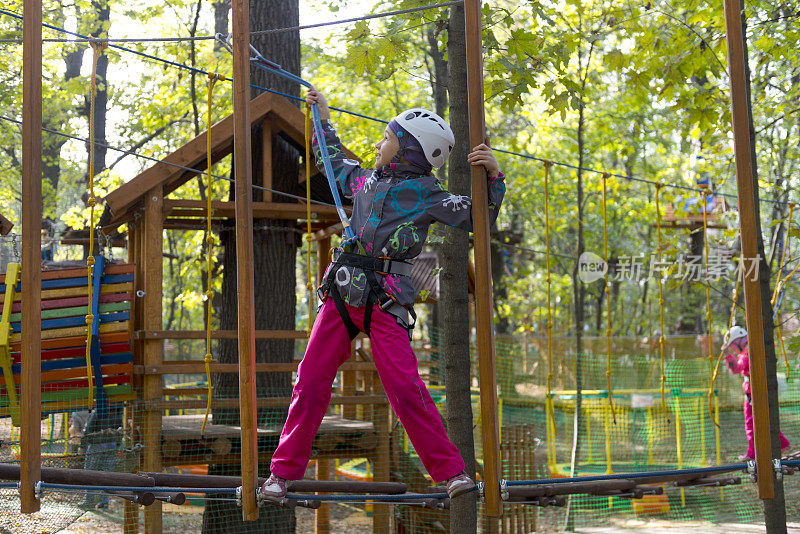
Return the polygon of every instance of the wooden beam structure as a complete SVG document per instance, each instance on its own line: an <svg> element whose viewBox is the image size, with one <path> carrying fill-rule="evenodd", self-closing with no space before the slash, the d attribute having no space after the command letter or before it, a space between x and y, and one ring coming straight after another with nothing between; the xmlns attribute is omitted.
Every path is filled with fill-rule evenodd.
<svg viewBox="0 0 800 534"><path fill-rule="evenodd" d="M488 188L486 170L481 167L471 166L473 210L474 250L476 277L475 289L477 324L476 332L479 363L479 377L484 481L485 512L488 517L502 517L503 505L500 495L500 468L498 406L494 349L494 331L492 301L492 291L488 205ZM482 40L481 0L465 0L464 5L465 13L468 103L470 130L470 148L485 142Z"/></svg>
<svg viewBox="0 0 800 534"><path fill-rule="evenodd" d="M157 187L149 191L144 208L141 231L137 230L136 234L140 239L140 257L137 265L141 265L143 278L141 304L137 309L141 316L142 327L146 329L162 329L163 268L162 263L163 237L162 215L163 205L163 188ZM162 399L162 375L144 375L142 379L142 397L145 402L142 412L140 433L144 447L142 455L142 464L147 471L158 471L162 469L160 448L161 438L161 411L153 405ZM163 342L158 339L145 339L142 344L143 355L142 360L144 365L157 365L163 361ZM145 533L156 534L162 531L162 508L160 502L145 509Z"/></svg>
<svg viewBox="0 0 800 534"><path fill-rule="evenodd" d="M248 0L232 0L233 77L233 119L234 144L236 247L238 323L239 341L238 346L241 443L242 493L242 516L244 521L255 521L259 515L255 492L257 487L258 471L255 348L255 328L253 254L253 218L250 101L250 50L249 5Z"/></svg>
<svg viewBox="0 0 800 534"><path fill-rule="evenodd" d="M21 466L20 484L21 512L32 513L39 510L40 504L35 494L35 484L40 480L41 469L41 271L39 267L41 258L42 182L42 0L29 0L23 3L23 71L22 108L24 109L22 131L22 263L21 284L25 289L22 296L22 323L21 349L25 356L22 360L20 460Z"/></svg>
<svg viewBox="0 0 800 534"><path fill-rule="evenodd" d="M10 233L14 226L14 224L0 213L0 235L6 235Z"/></svg>
<svg viewBox="0 0 800 534"><path fill-rule="evenodd" d="M764 260L758 257L758 230L757 211L753 179L753 166L749 123L748 98L741 16L742 6L740 0L724 0L733 131L742 254L742 261L757 264ZM759 269L755 268L753 277L745 276L743 281L750 362L750 372L755 439L755 458L758 475L758 493L760 499L774 499L774 478L770 446L770 428L762 308Z"/></svg>

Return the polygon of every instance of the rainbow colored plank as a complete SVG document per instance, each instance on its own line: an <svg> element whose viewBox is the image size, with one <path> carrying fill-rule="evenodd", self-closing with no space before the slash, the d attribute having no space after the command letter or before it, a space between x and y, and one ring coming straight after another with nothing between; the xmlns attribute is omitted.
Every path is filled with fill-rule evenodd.
<svg viewBox="0 0 800 534"><path fill-rule="evenodd" d="M106 264L103 257L96 257L91 303L89 299L87 268L42 271L41 331L42 335L42 413L48 413L84 409L94 404L102 411L109 402L121 402L135 398L131 382L133 360L129 327L135 265L129 264ZM11 416L13 425L19 426L19 388L22 358L21 347L21 286L19 282L20 264L9 264L7 273L0 276L0 361L0 416ZM93 373L93 390L88 376L86 356L87 336L86 316L90 311L95 319L90 326L91 330L90 362Z"/></svg>

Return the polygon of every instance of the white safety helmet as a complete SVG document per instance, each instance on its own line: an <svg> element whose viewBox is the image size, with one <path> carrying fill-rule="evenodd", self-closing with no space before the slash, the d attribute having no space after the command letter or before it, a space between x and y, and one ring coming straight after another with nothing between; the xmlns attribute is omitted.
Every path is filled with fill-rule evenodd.
<svg viewBox="0 0 800 534"><path fill-rule="evenodd" d="M726 349L735 341L742 338L747 337L747 331L741 326L736 325L731 327L729 331L724 335L722 350Z"/></svg>
<svg viewBox="0 0 800 534"><path fill-rule="evenodd" d="M445 162L449 156L455 142L454 134L448 124L437 114L423 108L411 108L399 114L394 120L418 141L422 148L426 160L435 168L440 168Z"/></svg>

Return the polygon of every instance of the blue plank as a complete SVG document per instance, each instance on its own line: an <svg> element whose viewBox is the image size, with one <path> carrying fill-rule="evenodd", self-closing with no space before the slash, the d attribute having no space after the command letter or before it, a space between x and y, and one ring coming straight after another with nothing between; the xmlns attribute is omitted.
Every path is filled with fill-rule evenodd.
<svg viewBox="0 0 800 534"><path fill-rule="evenodd" d="M78 278L47 280L42 281L42 289L54 289L76 287L85 286L88 282L88 276L83 276ZM129 274L107 275L102 276L102 284L116 284L134 281L134 273ZM5 284L0 284L0 293L5 293ZM18 283L16 291L22 292L21 283Z"/></svg>
<svg viewBox="0 0 800 534"><path fill-rule="evenodd" d="M45 371L76 368L86 366L86 358L69 358L66 359L43 361L41 365L41 370ZM109 355L101 355L99 359L101 365L128 363L133 361L133 352L124 353ZM12 373L20 374L21 364L12 364Z"/></svg>
<svg viewBox="0 0 800 534"><path fill-rule="evenodd" d="M85 315L80 316L54 319L50 319L41 321L41 330L48 330L81 326L86 326L86 320ZM130 315L130 311L124 311L99 315L99 320L101 324L105 323L125 321L129 319ZM21 331L20 323L12 323L12 332L17 333Z"/></svg>

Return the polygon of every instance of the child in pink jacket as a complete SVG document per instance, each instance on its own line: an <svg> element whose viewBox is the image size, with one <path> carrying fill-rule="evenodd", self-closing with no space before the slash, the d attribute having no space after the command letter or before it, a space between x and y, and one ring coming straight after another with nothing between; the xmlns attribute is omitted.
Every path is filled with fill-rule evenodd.
<svg viewBox="0 0 800 534"><path fill-rule="evenodd" d="M751 460L755 458L754 447L754 438L753 415L751 400L751 392L748 343L747 333L745 329L739 326L733 326L726 335L723 347L727 352L725 359L728 366L732 373L743 375L743 391L745 396L744 405L745 427L748 446L746 454L739 457L740 460ZM780 436L781 451L789 448L790 444L781 431Z"/></svg>
<svg viewBox="0 0 800 534"><path fill-rule="evenodd" d="M453 132L444 120L433 112L420 108L407 109L389 123L376 147L376 169L363 169L359 162L347 158L333 126L324 97L314 89L308 90L307 103L317 104L334 178L343 194L354 201L350 222L358 242L334 252L319 294L324 302L315 320L304 358L300 364L287 419L271 462L271 474L260 490L260 498L281 503L286 496L286 481L303 478L312 450L312 442L328 406L332 384L339 366L349 358L351 340L362 331L369 336L375 364L388 398L428 472L435 481L445 483L450 499L475 489L474 481L466 474L460 453L448 438L434 402L418 374L416 358L409 343L414 321L414 288L410 275L412 261L422 250L431 223L437 222L472 231L472 199L447 192L431 172L445 163L454 143ZM492 223L497 217L505 191L504 178L488 145L482 144L474 148L468 157L469 164L486 167L489 205L485 207ZM316 158L321 160L321 146L316 137L311 142Z"/></svg>

